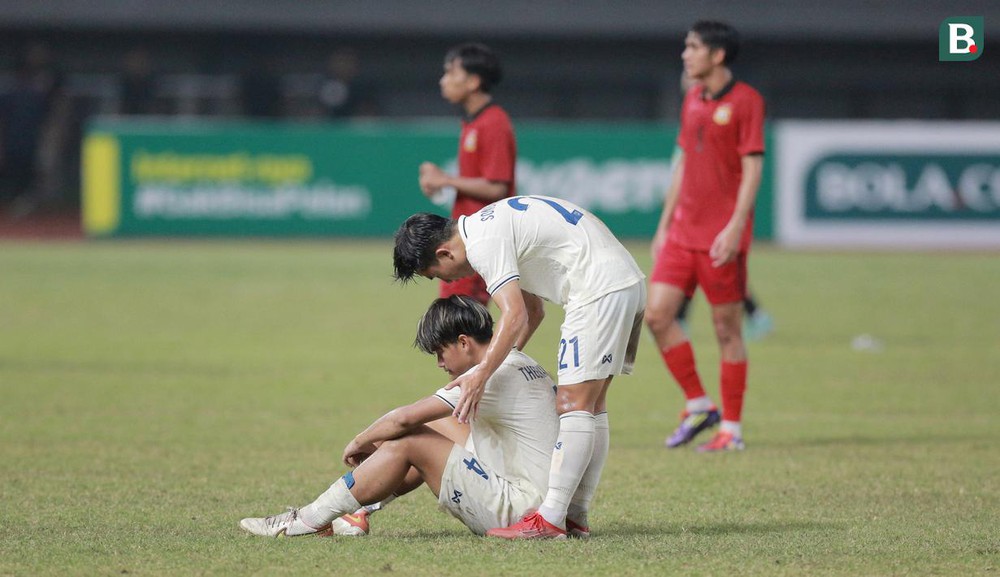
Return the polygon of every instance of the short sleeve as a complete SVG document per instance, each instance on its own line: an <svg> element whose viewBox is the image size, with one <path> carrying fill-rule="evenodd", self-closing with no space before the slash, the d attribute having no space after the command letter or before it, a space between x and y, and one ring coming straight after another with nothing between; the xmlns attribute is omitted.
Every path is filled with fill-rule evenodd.
<svg viewBox="0 0 1000 577"><path fill-rule="evenodd" d="M516 148L512 126L501 117L496 121L484 126L480 131L480 143L481 149L478 156L479 168L479 173L482 177L492 181L512 183L514 178Z"/></svg>
<svg viewBox="0 0 1000 577"><path fill-rule="evenodd" d="M466 253L471 265L484 280L488 291L491 295L508 283L519 278L516 250L512 239L496 237L488 237L470 242L466 245Z"/></svg>
<svg viewBox="0 0 1000 577"><path fill-rule="evenodd" d="M676 144L683 150L689 150L690 137L685 130L685 123L686 113L689 107L689 103L695 91L700 90L700 87L695 86L686 93L682 103L680 115L680 122Z"/></svg>
<svg viewBox="0 0 1000 577"><path fill-rule="evenodd" d="M458 403L461 393L461 387L455 387L448 389L442 387L435 394L435 395L454 409ZM478 367L478 365L476 365L461 375L463 376L470 373Z"/></svg>
<svg viewBox="0 0 1000 577"><path fill-rule="evenodd" d="M461 392L460 387L455 387L451 389L440 388L434 395L439 398L447 404L453 409L455 408L459 399Z"/></svg>
<svg viewBox="0 0 1000 577"><path fill-rule="evenodd" d="M764 128L765 106L763 98L755 91L751 91L749 97L744 101L744 105L740 110L737 150L740 157L754 154L764 154Z"/></svg>

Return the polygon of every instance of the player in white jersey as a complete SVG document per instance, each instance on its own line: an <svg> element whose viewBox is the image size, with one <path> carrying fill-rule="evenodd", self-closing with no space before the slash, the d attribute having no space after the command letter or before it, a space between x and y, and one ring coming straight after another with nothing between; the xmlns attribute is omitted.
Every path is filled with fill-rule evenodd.
<svg viewBox="0 0 1000 577"><path fill-rule="evenodd" d="M328 490L307 506L269 517L243 519L239 524L245 531L262 536L293 536L331 532L331 522L358 510L361 506L406 493L425 483L438 497L440 506L481 536L489 530L507 526L541 503L548 481L552 446L556 441L559 426L554 407L556 386L543 368L524 353L508 348L508 353L486 384L478 419L472 424L467 446L458 445L425 424L450 415L459 396L457 389L443 389L415 403L390 411L359 434L344 448L343 463L356 468L333 483ZM470 297L454 296L435 300L419 323L415 345L423 351L436 355L439 365L453 378L477 371L493 335L493 321L487 309Z"/></svg>
<svg viewBox="0 0 1000 577"><path fill-rule="evenodd" d="M565 313L558 353L558 384L556 408L560 416L560 434L553 451L548 490L540 509L509 528L490 531L488 535L509 538L548 538L566 536L589 537L587 512L607 456L609 438L605 396L614 375L632 373L646 299L644 276L630 254L599 219L565 200L539 196L520 196L496 202L471 215L451 220L426 212L407 219L396 232L394 255L395 278L405 283L418 276L452 281L478 272L501 312L493 340L477 371L458 377L445 388L462 388L454 413L461 422L475 422L486 380L496 371L512 346L521 350L543 318L542 298L563 305Z"/></svg>

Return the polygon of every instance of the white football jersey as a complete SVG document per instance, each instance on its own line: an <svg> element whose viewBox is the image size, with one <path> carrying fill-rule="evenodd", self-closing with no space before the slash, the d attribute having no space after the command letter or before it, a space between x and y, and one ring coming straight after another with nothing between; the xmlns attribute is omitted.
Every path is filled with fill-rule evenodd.
<svg viewBox="0 0 1000 577"><path fill-rule="evenodd" d="M517 350L512 350L497 370L487 381L477 415L471 422L470 440L476 455L495 472L514 485L530 484L525 490L544 493L547 487L552 453L559 430L559 419L555 409L555 385L545 370L529 356ZM454 408L460 395L460 386L449 390L441 389L435 394Z"/></svg>
<svg viewBox="0 0 1000 577"><path fill-rule="evenodd" d="M515 196L492 204L471 215L459 217L458 226L470 265L484 278L490 295L512 280L518 280L522 289L571 310L613 292L643 281L645 277L631 255L603 223L592 214L565 200L539 196Z"/></svg>

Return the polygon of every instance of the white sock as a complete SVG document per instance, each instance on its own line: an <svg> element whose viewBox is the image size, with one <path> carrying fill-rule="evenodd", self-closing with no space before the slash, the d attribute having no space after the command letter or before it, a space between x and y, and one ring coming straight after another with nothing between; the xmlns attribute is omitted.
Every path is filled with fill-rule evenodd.
<svg viewBox="0 0 1000 577"><path fill-rule="evenodd" d="M713 408L714 404L708 396L703 396L693 399L687 400L685 407L687 411L692 413L697 412L704 412Z"/></svg>
<svg viewBox="0 0 1000 577"><path fill-rule="evenodd" d="M548 522L558 527L565 527L565 519L569 504L592 458L595 441L595 418L591 413L584 411L571 411L560 416L560 429L550 468L549 487L544 500L538 511Z"/></svg>
<svg viewBox="0 0 1000 577"><path fill-rule="evenodd" d="M742 437L741 423L739 422L723 420L720 426L720 430L729 432L738 437Z"/></svg>
<svg viewBox="0 0 1000 577"><path fill-rule="evenodd" d="M595 415L595 439L592 458L567 509L567 517L583 527L588 527L588 510L599 483L602 471L606 461L609 449L609 423L607 411Z"/></svg>
<svg viewBox="0 0 1000 577"><path fill-rule="evenodd" d="M334 483L321 495L313 502L299 509L298 516L302 521L313 528L320 529L329 524L333 520L344 514L357 511L361 505L350 492L349 487L354 485L353 473L349 473Z"/></svg>

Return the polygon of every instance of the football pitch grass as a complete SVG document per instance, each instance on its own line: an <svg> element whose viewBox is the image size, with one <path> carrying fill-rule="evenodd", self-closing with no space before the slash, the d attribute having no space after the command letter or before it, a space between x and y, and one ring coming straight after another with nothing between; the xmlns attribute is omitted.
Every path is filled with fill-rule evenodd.
<svg viewBox="0 0 1000 577"><path fill-rule="evenodd" d="M663 438L674 428L683 400L646 335L634 376L617 379L610 392L611 452L591 516L590 542L509 542L477 538L441 511L426 488L398 500L373 518L373 535L365 538L262 539L246 535L236 527L240 517L272 514L309 501L345 471L338 458L353 435L385 411L429 394L448 380L431 358L411 348L415 323L435 293L433 282L404 287L392 283L389 242L137 242L0 244L0 575L683 575L996 575L1000 573L1000 263L996 254L922 254L786 252L762 246L751 257L752 285L777 326L770 338L750 344L750 383L745 414L746 452L712 455L663 448ZM704 300L698 297L689 323L705 387L717 399L718 357ZM552 307L527 351L552 370L562 311ZM650 270L647 244L629 244L644 270ZM872 346L854 351L851 340L866 333Z"/></svg>

